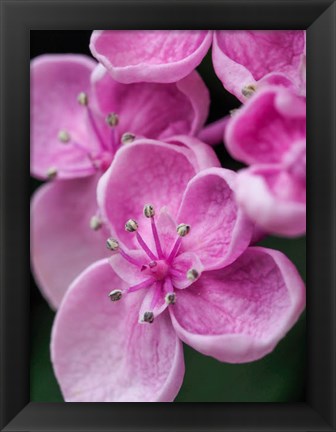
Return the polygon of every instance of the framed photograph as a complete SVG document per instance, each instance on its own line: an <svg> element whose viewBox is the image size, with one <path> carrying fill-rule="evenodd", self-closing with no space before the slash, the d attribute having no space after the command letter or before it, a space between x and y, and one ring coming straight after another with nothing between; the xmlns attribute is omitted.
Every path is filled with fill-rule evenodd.
<svg viewBox="0 0 336 432"><path fill-rule="evenodd" d="M238 1L126 2L103 1L41 2L1 1L1 252L1 431L40 430L164 430L181 431L242 430L335 431L335 134L335 2Z"/></svg>

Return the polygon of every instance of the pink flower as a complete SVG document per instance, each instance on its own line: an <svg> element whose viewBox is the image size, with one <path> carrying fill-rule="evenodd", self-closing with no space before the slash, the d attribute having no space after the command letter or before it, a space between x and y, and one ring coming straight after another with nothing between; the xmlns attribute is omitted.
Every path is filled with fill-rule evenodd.
<svg viewBox="0 0 336 432"><path fill-rule="evenodd" d="M250 168L240 171L237 179L236 190L237 200L247 214L259 227L268 232L288 236L293 236L305 233L306 225L306 106L305 99L297 96L282 88L270 87L261 91L234 115L226 130L225 142L229 151L233 157L251 166Z"/></svg>
<svg viewBox="0 0 336 432"><path fill-rule="evenodd" d="M88 57L79 55L46 55L34 59L31 66L31 170L33 175L40 179L56 179L53 183L41 187L33 198L31 224L32 261L35 275L41 290L54 308L58 306L66 289L75 276L93 262L107 255L102 242L108 233L96 204L96 184L101 175L108 167L121 146L140 136L164 140L176 134L197 134L207 117L209 102L208 91L198 74L194 72L176 83L170 84L143 83L126 85L115 82L103 67ZM191 139L188 145L194 146L197 154L203 146Z"/></svg>
<svg viewBox="0 0 336 432"><path fill-rule="evenodd" d="M271 83L295 88L300 93L305 93L305 32L301 30L295 31L259 31L230 30L220 31L179 31L150 31L146 30L134 31L111 31L93 31L90 47L92 53L110 72L115 79L121 82L128 83L141 81L160 82L174 82L188 75L195 67L199 65L212 43L212 55L215 71L226 89L243 101L260 86Z"/></svg>
<svg viewBox="0 0 336 432"><path fill-rule="evenodd" d="M111 166L99 182L98 193L100 205L114 235L106 241L113 257L92 264L76 279L67 293L57 314L52 333L51 353L55 373L66 401L106 402L111 401L173 401L183 381L184 369L182 340L203 353L222 361L239 363L255 360L269 353L297 320L305 305L305 292L303 283L295 268L282 253L268 249L248 246L254 228L236 204L232 187L236 173L219 168L206 169L191 177L196 172L183 149L175 150L164 144L150 145L144 139L119 151Z"/></svg>

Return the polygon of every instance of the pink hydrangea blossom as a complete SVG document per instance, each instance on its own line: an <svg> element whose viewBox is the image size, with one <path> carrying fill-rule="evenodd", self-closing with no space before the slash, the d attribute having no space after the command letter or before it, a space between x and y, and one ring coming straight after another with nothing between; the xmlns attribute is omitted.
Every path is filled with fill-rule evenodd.
<svg viewBox="0 0 336 432"><path fill-rule="evenodd" d="M143 81L158 82L174 82L186 76L200 63L212 44L212 55L214 68L224 87L242 101L258 88L270 83L295 88L300 94L305 92L305 32L301 30L294 31L272 30L259 30L187 31L183 30L153 31L146 30L134 31L125 30L121 31L93 31L90 47L92 54L107 68L115 79L121 82L128 83Z"/></svg>
<svg viewBox="0 0 336 432"><path fill-rule="evenodd" d="M100 177L108 167L120 147L141 136L154 139L165 140L177 134L195 135L202 127L208 114L209 100L208 90L198 74L194 72L177 82L171 84L139 83L127 85L115 82L102 66L92 59L81 55L45 55L33 59L31 67L31 174L40 179L55 179L52 183L42 186L33 197L31 209L31 258L36 279L43 293L55 309L59 304L66 289L75 276L93 262L107 255L102 243L108 232L96 203L96 185ZM207 153L197 140L190 139L184 146L194 146L194 150L188 149L193 158L195 153L205 153L204 165L208 164Z"/></svg>
<svg viewBox="0 0 336 432"><path fill-rule="evenodd" d="M234 114L226 129L225 142L229 151L233 157L251 166L247 169L241 170L237 179L236 192L237 200L247 214L259 227L267 232L288 236L294 236L304 234L306 229L306 105L305 98L296 95L285 89L277 87L267 87L252 97L250 101Z"/></svg>
<svg viewBox="0 0 336 432"><path fill-rule="evenodd" d="M182 340L203 353L222 361L238 363L255 360L269 353L297 320L305 305L305 292L303 282L293 265L282 253L259 247L248 247L254 227L235 203L233 188L236 173L218 167L205 169L196 174L192 159L183 148L140 140L121 149L98 185L98 200L113 236L108 238L107 246L112 256L91 265L75 280L63 299L53 327L51 347L53 366L65 400L74 402L145 401L173 401L183 381L184 369Z"/></svg>

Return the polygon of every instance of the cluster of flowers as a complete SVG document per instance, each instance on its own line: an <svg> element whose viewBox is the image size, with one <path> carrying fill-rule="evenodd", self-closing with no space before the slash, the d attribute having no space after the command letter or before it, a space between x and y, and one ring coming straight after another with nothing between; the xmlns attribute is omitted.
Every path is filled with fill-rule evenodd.
<svg viewBox="0 0 336 432"><path fill-rule="evenodd" d="M35 58L31 65L31 175L49 181L35 193L31 208L31 254L34 273L43 294L57 313L52 332L51 353L54 370L66 401L172 401L178 393L184 374L182 341L204 354L225 362L251 362L271 352L297 320L305 306L305 287L295 267L281 252L253 245L259 232L291 236L304 235L306 204L305 77L305 32L299 31L93 31L90 50L99 63L83 55L46 55ZM242 106L227 119L205 127L210 102L207 88L195 69L211 46L214 69L226 89L242 101ZM222 167L210 144L223 142L231 155L248 166L236 173Z"/></svg>

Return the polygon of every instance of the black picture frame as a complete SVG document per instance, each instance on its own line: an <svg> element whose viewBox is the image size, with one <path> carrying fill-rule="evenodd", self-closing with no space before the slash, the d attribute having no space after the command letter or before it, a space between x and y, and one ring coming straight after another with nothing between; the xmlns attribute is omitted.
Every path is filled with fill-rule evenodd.
<svg viewBox="0 0 336 432"><path fill-rule="evenodd" d="M248 0L219 0L139 1L73 0L63 1L43 0L1 0L1 122L0 126L1 142L0 174L1 224L1 315L0 426L2 431L214 431L335 431L336 382L335 365L335 207L335 122L336 6L333 0ZM29 31L41 29L95 29L167 28L190 29L196 28L229 29L307 29L307 118L308 140L307 193L308 197L307 298L307 323L308 345L306 402L301 404L264 404L260 403L200 404L100 404L30 403L29 397L29 229Z"/></svg>

